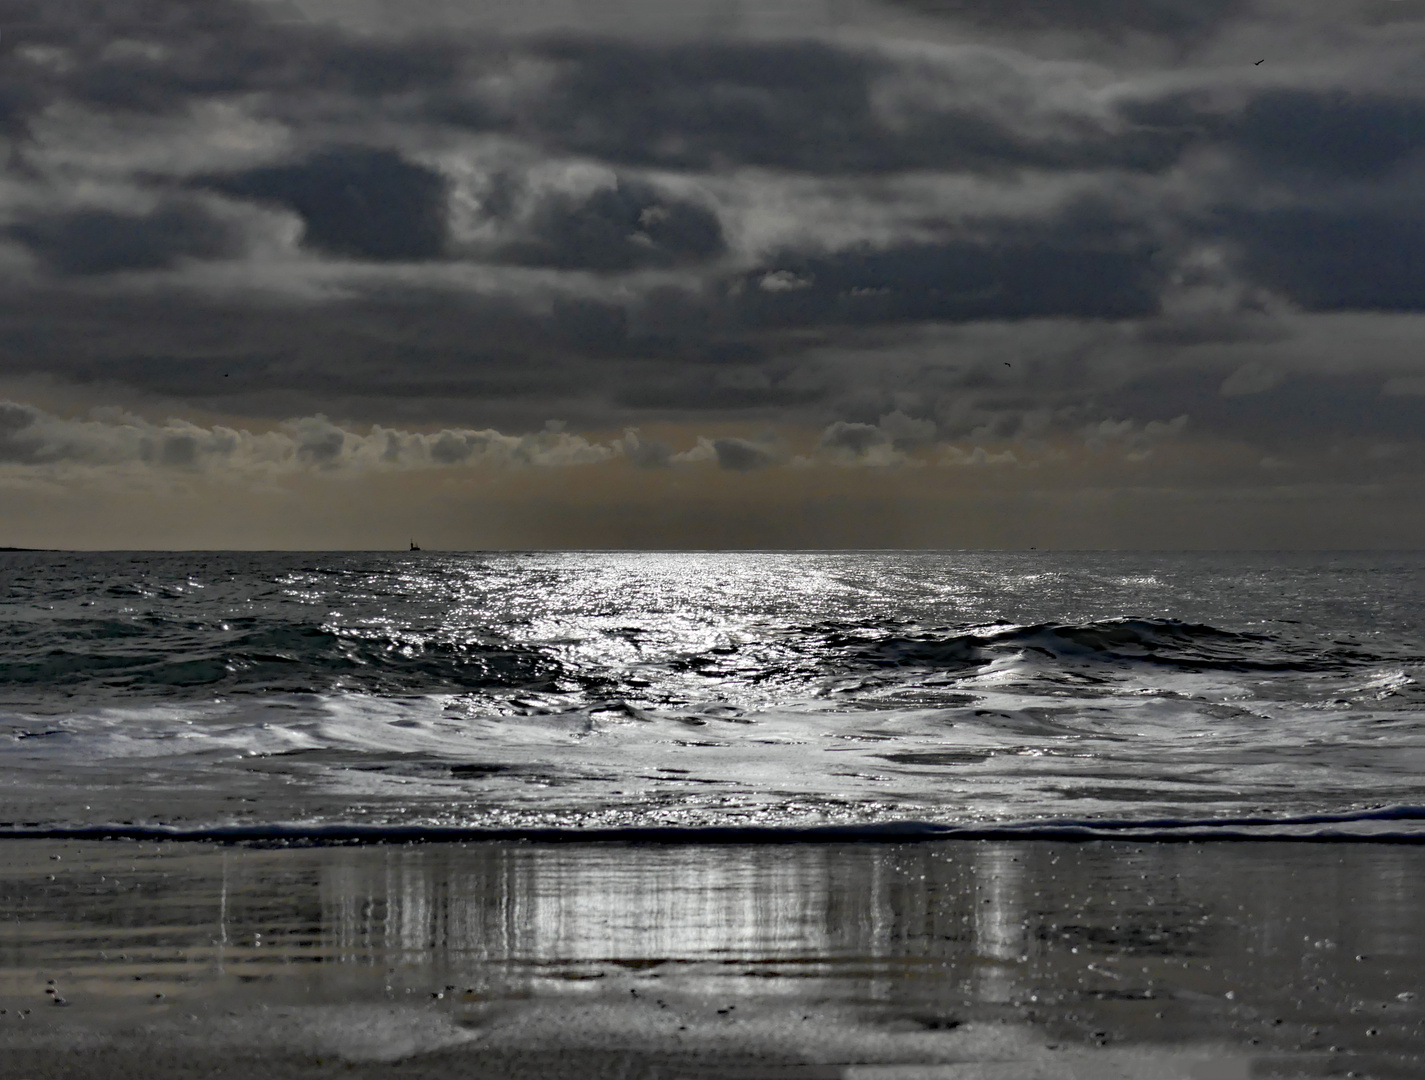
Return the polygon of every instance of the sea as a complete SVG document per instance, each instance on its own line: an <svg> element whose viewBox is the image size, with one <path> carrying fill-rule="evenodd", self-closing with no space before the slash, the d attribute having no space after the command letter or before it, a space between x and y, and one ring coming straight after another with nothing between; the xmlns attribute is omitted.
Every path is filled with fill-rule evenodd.
<svg viewBox="0 0 1425 1080"><path fill-rule="evenodd" d="M1242 837L1392 839L1425 837L1425 554L1414 552L1237 553L977 551L132 553L20 552L0 554L0 835L205 838L712 837Z"/></svg>

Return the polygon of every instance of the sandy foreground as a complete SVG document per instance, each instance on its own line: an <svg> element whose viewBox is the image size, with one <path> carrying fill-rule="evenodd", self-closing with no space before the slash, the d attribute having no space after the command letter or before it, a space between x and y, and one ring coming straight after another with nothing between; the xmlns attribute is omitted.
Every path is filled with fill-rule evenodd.
<svg viewBox="0 0 1425 1080"><path fill-rule="evenodd" d="M0 843L0 1077L550 1077L670 1080L712 1077L877 1080L1232 1080L1250 1077L1425 1077L1425 846L1362 843L946 841L907 843L665 844L496 842L306 847L26 839Z"/></svg>

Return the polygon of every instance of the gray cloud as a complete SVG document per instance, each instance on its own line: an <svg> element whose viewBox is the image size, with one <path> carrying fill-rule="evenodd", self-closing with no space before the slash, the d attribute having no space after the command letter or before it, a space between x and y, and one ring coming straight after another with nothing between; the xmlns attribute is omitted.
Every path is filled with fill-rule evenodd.
<svg viewBox="0 0 1425 1080"><path fill-rule="evenodd" d="M1285 375L1278 369L1256 362L1244 365L1236 370L1223 381L1219 393L1226 398L1260 393L1276 388L1283 380Z"/></svg>
<svg viewBox="0 0 1425 1080"><path fill-rule="evenodd" d="M2 402L0 406L0 462L27 462L35 459L37 442L32 431L39 411L34 408L10 402Z"/></svg>
<svg viewBox="0 0 1425 1080"><path fill-rule="evenodd" d="M855 466L877 466L881 467L903 465L908 461L907 456L895 448L896 438L885 426L854 422L838 421L825 428L818 439L817 450L837 464ZM902 429L916 426L901 414L892 414L902 419L898 422ZM929 430L935 431L932 423Z"/></svg>
<svg viewBox="0 0 1425 1080"><path fill-rule="evenodd" d="M854 455L859 456L876 447L888 444L890 440L889 435L879 427L862 423L850 423L838 421L827 428L820 437L819 446L827 449L847 451Z"/></svg>
<svg viewBox="0 0 1425 1080"><path fill-rule="evenodd" d="M202 469L219 476L255 479L301 470L352 473L455 466L552 467L601 463L619 456L621 447L597 444L550 423L543 431L513 436L493 430L446 429L432 434L373 426L363 431L336 424L321 414L286 420L270 430L257 432L220 425L205 427L175 418L159 423L112 408L96 409L85 419L65 418L29 405L0 400L0 464L37 467L157 467L182 470Z"/></svg>
<svg viewBox="0 0 1425 1080"><path fill-rule="evenodd" d="M765 468L776 463L779 456L770 448L747 439L730 437L711 440L711 445L719 468L737 472L747 472Z"/></svg>
<svg viewBox="0 0 1425 1080"><path fill-rule="evenodd" d="M220 258L237 256L243 249L243 237L232 224L216 216L196 201L171 198L147 213L124 213L103 209L84 209L37 215L10 226L6 232L29 248L51 272L69 275L93 275L125 270L168 269L184 258Z"/></svg>
<svg viewBox="0 0 1425 1080"><path fill-rule="evenodd" d="M1177 445L1214 438L1288 445L1319 435L1408 441L1420 420L1418 315L1424 304L1425 89L1403 59L1425 26L1399 17L1389 32L1341 30L1341 57L1325 51L1252 67L1268 6L1236 0L978 4L908 0L898 6L949 28L913 42L884 36L492 35L404 15L409 34L374 22L356 34L333 22L277 23L252 4L162 2L124 27L94 18L7 34L0 55L0 128L12 138L12 166L0 191L0 377L24 388L42 377L84 405L114 399L282 425L284 462L325 475L358 460L449 467L554 453L543 419L561 415L603 451L652 470L702 463L738 473L784 462L1026 464L1055 440L1081 452L1089 429L1107 456L1166 451L1147 425L1192 416ZM201 471L222 457L207 434L178 426L139 434L155 467ZM90 442L41 418L5 435L13 461L81 461ZM774 431L766 440L696 438L710 431ZM1136 438L1098 436L1134 416ZM1354 28L1359 4L1330 17Z"/></svg>
<svg viewBox="0 0 1425 1080"><path fill-rule="evenodd" d="M239 479L262 479L293 472L326 475L469 467L548 468L603 464L621 459L642 470L710 466L733 472L748 472L788 464L790 459L771 442L737 437L696 437L691 448L680 452L661 440L643 438L634 428L607 444L565 431L563 422L549 421L539 430L518 436L491 429L448 428L434 432L409 431L377 425L361 428L336 423L320 414L284 420L264 432L218 425L206 427L174 418L158 423L112 407L92 410L87 418L66 418L29 405L0 400L0 465L52 468L153 468ZM892 436L881 428L836 422L825 430L818 446L837 464L900 465L908 459L892 449ZM792 463L806 466L807 458Z"/></svg>
<svg viewBox="0 0 1425 1080"><path fill-rule="evenodd" d="M296 421L293 425L295 455L300 461L321 466L330 466L339 461L346 446L347 433L321 416Z"/></svg>
<svg viewBox="0 0 1425 1080"><path fill-rule="evenodd" d="M105 466L130 463L147 463L179 468L194 465L205 455L230 456L238 446L238 433L221 427L205 429L179 422L156 426L114 410L101 410L89 420L67 420L32 406L0 400L0 464L27 466Z"/></svg>
<svg viewBox="0 0 1425 1080"><path fill-rule="evenodd" d="M878 427L885 432L895 446L902 449L919 446L932 441L937 433L937 425L931 420L915 418L897 409L880 417Z"/></svg>
<svg viewBox="0 0 1425 1080"><path fill-rule="evenodd" d="M658 440L650 440L643 437L634 429L629 429L625 432L621 445L622 452L631 463L642 468L666 468L671 466L675 452L671 446Z"/></svg>

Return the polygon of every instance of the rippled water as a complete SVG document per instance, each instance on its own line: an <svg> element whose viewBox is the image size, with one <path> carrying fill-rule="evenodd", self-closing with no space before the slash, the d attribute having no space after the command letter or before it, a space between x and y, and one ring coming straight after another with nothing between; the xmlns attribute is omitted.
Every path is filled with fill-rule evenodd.
<svg viewBox="0 0 1425 1080"><path fill-rule="evenodd" d="M795 553L0 554L0 820L12 830L123 824L200 831L281 827L583 829L945 825L976 828L1073 826L1395 834L1425 827L1425 596L1422 554Z"/></svg>

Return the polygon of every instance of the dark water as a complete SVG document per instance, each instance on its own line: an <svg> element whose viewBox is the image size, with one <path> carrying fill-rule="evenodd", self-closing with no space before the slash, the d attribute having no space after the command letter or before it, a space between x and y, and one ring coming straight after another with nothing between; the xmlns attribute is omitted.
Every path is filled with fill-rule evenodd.
<svg viewBox="0 0 1425 1080"><path fill-rule="evenodd" d="M1416 553L1208 554L877 552L870 553L198 554L0 554L0 820L13 830L132 824L206 832L332 826L518 829L964 826L1042 829L1051 825L1384 836L1425 832L1425 556Z"/></svg>

